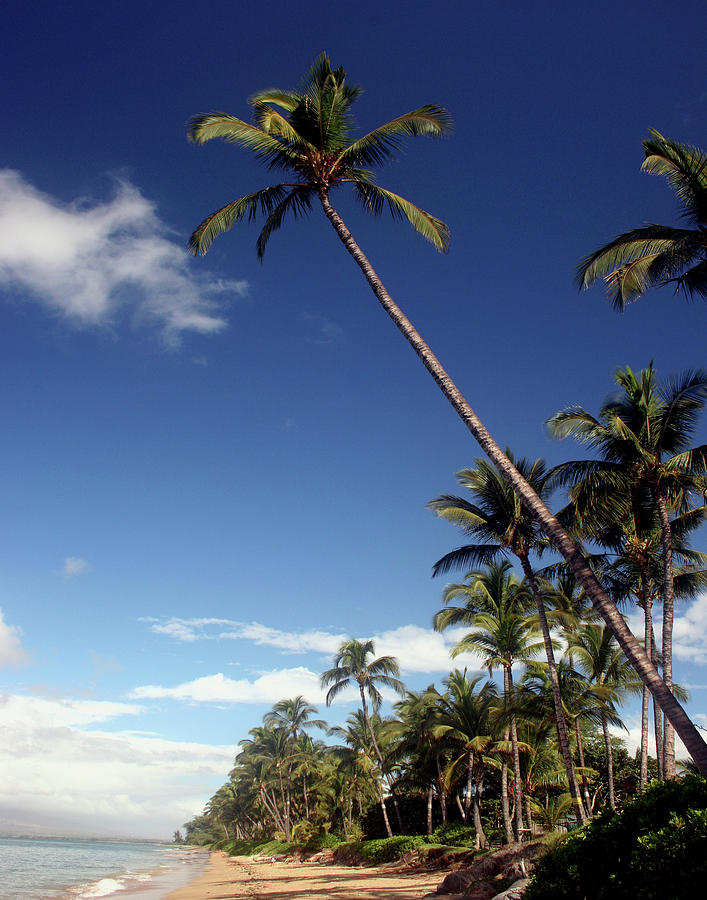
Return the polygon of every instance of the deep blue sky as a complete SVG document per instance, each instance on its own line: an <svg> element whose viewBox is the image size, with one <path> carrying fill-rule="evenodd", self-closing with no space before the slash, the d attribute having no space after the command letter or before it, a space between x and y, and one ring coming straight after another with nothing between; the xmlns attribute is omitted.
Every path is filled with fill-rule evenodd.
<svg viewBox="0 0 707 900"><path fill-rule="evenodd" d="M529 4L483 3L330 4L129 2L16 5L5 14L2 166L4 211L0 227L0 409L3 423L0 584L5 662L12 663L1 682L14 731L6 756L8 794L0 796L0 825L165 833L198 810L226 774L239 740L277 697L306 690L342 635L377 636L381 652L399 652L407 683L416 688L445 676L428 630L443 585L430 581L431 563L457 543L457 535L424 507L435 495L455 489L454 471L472 464L477 448L385 315L320 213L273 236L262 266L255 256L256 228L244 224L218 239L205 259L188 260L180 248L206 213L272 180L243 150L215 143L196 148L185 140L185 123L192 114L218 108L246 118L248 94L268 86L292 87L322 49L366 90L355 109L364 130L426 102L447 106L457 122L454 138L411 142L401 160L380 172L380 181L450 223L451 253L441 257L406 226L383 218L369 221L343 192L334 201L383 278L498 440L521 454L557 462L581 451L546 439L542 420L570 402L598 410L617 366L645 367L652 358L662 376L704 364L706 307L657 290L618 317L597 288L579 296L571 282L577 260L615 234L647 221L678 222L675 200L663 179L641 174L641 141L650 129L705 147L704 9L697 1L681 4L679 23L658 3ZM703 685L707 599L683 621L695 645L679 678ZM693 690L692 714L706 714L704 691ZM20 788L33 780L56 788L25 796ZM343 703L328 715L340 722L351 707Z"/></svg>

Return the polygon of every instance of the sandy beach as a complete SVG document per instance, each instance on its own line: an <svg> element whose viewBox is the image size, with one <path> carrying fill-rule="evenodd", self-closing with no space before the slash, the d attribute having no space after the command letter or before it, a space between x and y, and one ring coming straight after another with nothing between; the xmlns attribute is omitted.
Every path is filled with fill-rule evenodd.
<svg viewBox="0 0 707 900"><path fill-rule="evenodd" d="M185 887L171 893L164 900L295 900L306 897L315 897L319 900L416 900L434 891L444 877L439 872L410 874L375 868L356 868L308 863L300 864L287 862L265 863L241 857L225 857L218 853L212 853L204 874Z"/></svg>

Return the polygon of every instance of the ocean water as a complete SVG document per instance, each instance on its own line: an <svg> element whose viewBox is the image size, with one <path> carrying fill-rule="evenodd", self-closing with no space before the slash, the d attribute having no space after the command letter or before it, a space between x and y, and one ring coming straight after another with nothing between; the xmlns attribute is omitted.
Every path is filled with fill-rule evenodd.
<svg viewBox="0 0 707 900"><path fill-rule="evenodd" d="M90 898L114 898L118 900L159 900L200 875L208 859L208 853L167 844L72 840L55 838L0 838L0 899L5 900L86 900Z"/></svg>

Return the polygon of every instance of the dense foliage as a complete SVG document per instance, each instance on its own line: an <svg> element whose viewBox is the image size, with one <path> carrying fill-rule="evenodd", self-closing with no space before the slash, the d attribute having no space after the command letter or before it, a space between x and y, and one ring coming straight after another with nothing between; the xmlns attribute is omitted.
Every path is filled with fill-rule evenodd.
<svg viewBox="0 0 707 900"><path fill-rule="evenodd" d="M538 862L525 896L527 900L555 900L560 897L592 900L664 900L691 896L707 878L707 782L698 776L689 776L681 780L654 784L620 811L605 810L583 829L568 836L564 842Z"/></svg>

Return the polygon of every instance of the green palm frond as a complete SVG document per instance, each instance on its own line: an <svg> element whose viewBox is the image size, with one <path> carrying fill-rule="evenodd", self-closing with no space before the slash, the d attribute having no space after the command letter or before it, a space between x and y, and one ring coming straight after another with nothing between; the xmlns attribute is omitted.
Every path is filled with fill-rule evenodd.
<svg viewBox="0 0 707 900"><path fill-rule="evenodd" d="M497 560L499 556L507 553L506 549L497 544L478 544L462 546L451 551L438 560L433 567L433 578L455 569L463 569L491 563Z"/></svg>
<svg viewBox="0 0 707 900"><path fill-rule="evenodd" d="M254 93L249 97L247 102L253 106L260 104L269 104L279 106L288 112L292 112L300 101L301 95L294 91L286 91L275 88L271 88Z"/></svg>
<svg viewBox="0 0 707 900"><path fill-rule="evenodd" d="M307 184L293 188L290 192L279 204L272 209L263 227L257 240L257 257L262 261L268 241L274 231L279 229L287 213L291 213L295 219L311 211L311 189Z"/></svg>
<svg viewBox="0 0 707 900"><path fill-rule="evenodd" d="M253 152L260 158L268 162L273 166L286 168L290 166L294 167L298 161L299 155L285 143L256 126L224 113L215 112L196 115L190 119L187 129L188 139L195 143L202 144L214 139L218 139L237 144Z"/></svg>
<svg viewBox="0 0 707 900"><path fill-rule="evenodd" d="M401 196L372 183L365 183L355 182L354 187L357 196L367 210L375 215L379 215L386 205L393 218L406 219L414 229L433 245L440 252L447 252L450 240L450 234L448 226L442 221Z"/></svg>
<svg viewBox="0 0 707 900"><path fill-rule="evenodd" d="M644 172L665 176L682 204L683 216L697 227L691 230L651 224L622 234L606 245L583 259L578 267L576 280L580 289L589 287L600 278L605 280L610 301L617 311L623 311L626 305L639 297L652 286L674 284L676 292L682 290L688 297L697 296L707 298L707 241L705 237L707 222L707 153L695 147L666 138L657 131L651 131L651 137L643 142L645 156L642 166Z"/></svg>
<svg viewBox="0 0 707 900"><path fill-rule="evenodd" d="M404 137L425 136L438 138L453 132L453 122L447 110L436 105L426 105L389 121L354 141L342 151L336 162L351 165L379 165L390 159L400 148L400 139Z"/></svg>
<svg viewBox="0 0 707 900"><path fill-rule="evenodd" d="M645 158L641 168L644 172L666 176L685 208L685 214L698 224L707 222L707 154L696 147L674 141L651 129L651 138L643 142Z"/></svg>
<svg viewBox="0 0 707 900"><path fill-rule="evenodd" d="M292 126L286 117L265 103L255 103L253 117L258 128L270 135L282 139L300 152L315 151L314 146L304 139Z"/></svg>
<svg viewBox="0 0 707 900"><path fill-rule="evenodd" d="M250 221L254 220L259 210L264 213L270 214L276 206L285 199L288 185L276 185L255 192L240 198L230 203L208 216L197 228L190 237L188 244L189 249L195 256L205 254L216 237L226 231L247 216Z"/></svg>

